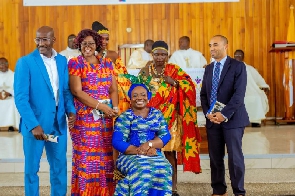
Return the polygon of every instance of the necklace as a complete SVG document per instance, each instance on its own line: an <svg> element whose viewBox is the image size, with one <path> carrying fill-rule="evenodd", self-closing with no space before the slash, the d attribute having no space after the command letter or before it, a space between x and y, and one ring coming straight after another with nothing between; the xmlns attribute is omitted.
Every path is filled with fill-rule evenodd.
<svg viewBox="0 0 295 196"><path fill-rule="evenodd" d="M156 69L153 63L151 64L151 68L152 68L154 73L156 77L161 78L164 76L165 66L163 67L161 73L159 74Z"/></svg>
<svg viewBox="0 0 295 196"><path fill-rule="evenodd" d="M150 76L154 79L152 80L158 83L161 83L164 75L165 67L162 69L161 74L158 74L157 70L155 69L154 64L151 64L149 67L149 76ZM153 70L155 77L153 77L152 70Z"/></svg>

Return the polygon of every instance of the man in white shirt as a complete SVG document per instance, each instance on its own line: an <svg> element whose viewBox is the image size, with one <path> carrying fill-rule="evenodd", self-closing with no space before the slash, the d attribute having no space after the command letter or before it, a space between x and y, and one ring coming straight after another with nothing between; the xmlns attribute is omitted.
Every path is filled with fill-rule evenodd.
<svg viewBox="0 0 295 196"><path fill-rule="evenodd" d="M247 81L246 92L244 101L245 101L246 110L247 110L252 127L260 127L261 125L261 120L266 118L266 114L269 110L269 108L268 99L266 94L265 91L268 92L270 88L263 78L255 68L249 65L248 65L244 62L246 66L247 76ZM243 62L244 58L244 52L241 50L236 50L234 54L234 58L239 61Z"/></svg>
<svg viewBox="0 0 295 196"><path fill-rule="evenodd" d="M51 195L66 195L67 189L67 159L66 155L67 147L67 128L71 129L74 125L76 111L74 106L73 97L69 88L69 76L67 63L67 59L63 56L59 54L52 48L56 40L54 36L54 31L51 27L43 26L37 30L35 39L36 49L29 54L20 58L17 62L14 80L15 103L20 114L21 118L19 129L23 137L23 147L25 159L25 169L24 174L25 178L25 195L39 195L39 179L38 174L41 156L45 147L47 157L50 167L50 171ZM58 137L58 143L47 142L48 135L52 135ZM68 117L68 128L66 117Z"/></svg>
<svg viewBox="0 0 295 196"><path fill-rule="evenodd" d="M179 39L179 50L175 51L172 55L169 60L169 63L172 63L177 65L181 67L182 68L202 68L207 65L207 62L205 58L201 52L194 50L191 48L190 47L190 39L188 36L184 36Z"/></svg>
<svg viewBox="0 0 295 196"><path fill-rule="evenodd" d="M60 52L60 54L66 57L68 62L71 58L79 56L81 54L79 50L75 47L74 41L76 37L76 35L72 34L68 36L68 45L66 49Z"/></svg>
<svg viewBox="0 0 295 196"><path fill-rule="evenodd" d="M140 69L146 66L149 61L150 63L153 59L151 54L152 48L154 41L149 39L144 42L144 48L140 48L133 51L130 57L127 67L129 69Z"/></svg>
<svg viewBox="0 0 295 196"><path fill-rule="evenodd" d="M14 131L14 127L18 129L20 117L18 112L15 106L14 97L13 82L14 84L14 72L9 69L9 64L7 59L1 56L0 61L0 111L5 111L5 113L2 112L0 115L0 127L8 127L8 131Z"/></svg>

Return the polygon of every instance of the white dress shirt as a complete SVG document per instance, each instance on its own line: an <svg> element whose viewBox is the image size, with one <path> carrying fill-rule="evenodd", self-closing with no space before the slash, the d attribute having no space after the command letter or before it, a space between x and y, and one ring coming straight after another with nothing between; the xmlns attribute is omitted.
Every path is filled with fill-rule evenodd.
<svg viewBox="0 0 295 196"><path fill-rule="evenodd" d="M42 54L40 54L43 61L47 70L47 72L49 76L50 81L53 91L56 103L56 106L58 106L59 96L58 98L59 84L59 79L58 74L56 61L55 57L57 56L57 52L53 49L52 50L52 56L49 58L45 56Z"/></svg>

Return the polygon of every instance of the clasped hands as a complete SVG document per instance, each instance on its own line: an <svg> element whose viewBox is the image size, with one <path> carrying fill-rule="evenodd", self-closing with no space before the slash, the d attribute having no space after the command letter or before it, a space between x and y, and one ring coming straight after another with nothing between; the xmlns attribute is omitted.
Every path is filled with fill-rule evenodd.
<svg viewBox="0 0 295 196"><path fill-rule="evenodd" d="M221 113L222 112L217 112L213 114L208 114L207 117L210 121L214 123L219 124L225 120L225 119Z"/></svg>
<svg viewBox="0 0 295 196"><path fill-rule="evenodd" d="M156 156L157 154L157 152L155 148L148 146L148 142L147 142L145 143L144 143L141 145L136 149L137 153L137 155L153 156Z"/></svg>
<svg viewBox="0 0 295 196"><path fill-rule="evenodd" d="M268 89L270 88L264 87L260 87L260 89L264 91L266 95L268 95L270 90Z"/></svg>

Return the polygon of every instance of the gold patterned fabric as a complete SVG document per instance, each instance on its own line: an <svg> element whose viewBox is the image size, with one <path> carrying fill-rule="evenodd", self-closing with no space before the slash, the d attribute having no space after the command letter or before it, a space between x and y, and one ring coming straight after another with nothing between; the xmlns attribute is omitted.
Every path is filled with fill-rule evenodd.
<svg viewBox="0 0 295 196"><path fill-rule="evenodd" d="M118 103L119 110L119 114L120 114L130 108L130 100L127 94L131 84L130 80L129 80L121 75L125 74L128 74L126 67L123 63L120 57L118 58L117 58L115 63L114 64L114 74L116 78L118 86L119 104Z"/></svg>

